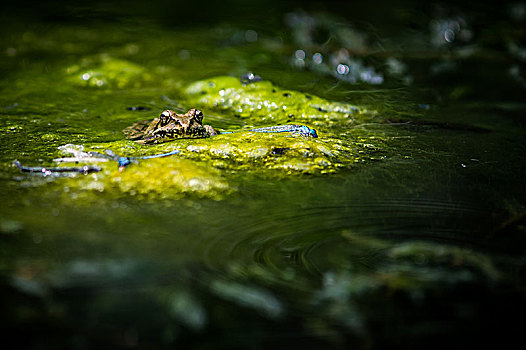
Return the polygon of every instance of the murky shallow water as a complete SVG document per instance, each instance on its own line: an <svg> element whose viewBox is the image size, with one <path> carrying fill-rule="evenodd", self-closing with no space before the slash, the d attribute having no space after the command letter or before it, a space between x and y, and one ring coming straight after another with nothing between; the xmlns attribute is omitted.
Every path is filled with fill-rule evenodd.
<svg viewBox="0 0 526 350"><path fill-rule="evenodd" d="M422 45L393 52L373 45L364 56L386 80L380 85L351 83L320 70L296 69L308 47L297 44L286 21L288 8L276 18L249 24L242 18L210 22L210 28L164 27L132 12L112 23L101 23L93 13L69 22L52 21L44 14L28 28L5 20L3 30L10 34L2 39L1 156L1 260L2 328L12 334L25 334L21 346L50 348L163 347L265 348L271 346L299 346L310 348L441 346L455 339L458 347L510 340L519 334L525 323L516 320L524 311L524 123L524 88L518 79L502 79L502 60L516 61L519 70L525 63L491 44L493 37L476 30L486 22L459 23L479 36L453 47L432 47L432 40L409 36L403 16L383 27L364 9L386 44L418 42ZM283 88L355 105L377 112L371 120L318 126L321 140L330 137L352 144L362 130L379 149L368 158L328 174L273 172L243 162L244 170L191 159L205 169L215 170L230 189L217 196L182 194L157 198L130 191L88 190L75 187L80 181L90 184L90 178L42 178L20 173L12 164L16 158L27 165L50 165L64 144L109 147L125 142L121 130L135 121L152 118L175 102L185 107L190 99L180 89L191 82L219 75L241 76L250 70ZM128 81L106 74L102 86L83 86L76 74L106 56L134 63L119 73L131 75ZM250 124L231 111L203 106L208 123L230 131ZM400 79L383 72L383 61L393 55L410 66ZM482 52L464 58L456 51L467 47ZM432 12L449 33L449 17ZM481 10L466 9L458 12L468 20ZM335 68L345 73L345 57ZM520 39L510 34L507 43L520 43ZM130 106L145 106L147 110L129 111ZM388 26L395 26L398 31L388 37ZM124 171L133 173L141 169L137 164ZM479 81L479 73L495 80ZM431 38L425 25L420 34ZM113 150L133 152L132 146ZM100 14L117 15L106 8Z"/></svg>

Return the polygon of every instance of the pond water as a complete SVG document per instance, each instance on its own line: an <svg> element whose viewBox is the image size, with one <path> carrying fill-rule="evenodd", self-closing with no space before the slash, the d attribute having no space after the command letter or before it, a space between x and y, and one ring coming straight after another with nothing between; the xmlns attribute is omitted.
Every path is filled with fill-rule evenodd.
<svg viewBox="0 0 526 350"><path fill-rule="evenodd" d="M361 4L263 1L249 3L234 0L220 3L117 2L40 5L22 1L25 8L3 5L0 44L0 197L0 283L2 332L22 348L284 348L430 348L504 344L519 337L525 329L526 186L525 179L526 7L525 3L453 5L445 2L422 5L408 1ZM220 135L148 145L128 140L122 130L136 122L157 118L165 108L183 113L197 107ZM251 129L279 125L305 125L317 131L317 138L290 133L257 133ZM55 172L57 167L101 166L101 172ZM133 158L131 165L120 169L114 155ZM18 161L36 172L22 172L13 162ZM139 159L168 152L175 154L164 158ZM89 151L111 156L89 159ZM66 164L53 161L73 157L78 161Z"/></svg>

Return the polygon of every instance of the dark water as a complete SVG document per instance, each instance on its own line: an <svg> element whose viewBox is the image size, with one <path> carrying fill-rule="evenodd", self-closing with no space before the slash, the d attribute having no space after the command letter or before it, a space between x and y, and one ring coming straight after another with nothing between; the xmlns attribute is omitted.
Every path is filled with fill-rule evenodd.
<svg viewBox="0 0 526 350"><path fill-rule="evenodd" d="M2 10L0 71L0 165L0 259L1 327L4 341L29 349L143 348L426 348L504 345L520 336L525 328L525 162L525 4L434 4L375 2L356 4L341 2L170 2L150 4L81 2L76 5L15 3ZM329 175L270 176L256 172L226 172L222 175L237 189L220 199L186 196L165 200L96 191L89 198L69 196L72 190L60 179L27 177L11 165L15 158L28 165L50 164L62 144L103 144L123 139L120 130L138 118L146 119L165 107L167 95L185 105L179 86L217 75L239 76L252 71L280 86L377 111L381 122L351 127L387 139L379 159ZM152 79L99 89L71 84L66 69L102 54L140 65ZM210 121L221 128L238 127L243 123L226 113L211 117ZM334 58L319 66L302 57L298 50ZM353 83L344 69L362 67ZM337 54L345 46L358 63ZM313 21L322 22L309 33L300 29ZM129 106L147 106L147 111L129 111Z"/></svg>

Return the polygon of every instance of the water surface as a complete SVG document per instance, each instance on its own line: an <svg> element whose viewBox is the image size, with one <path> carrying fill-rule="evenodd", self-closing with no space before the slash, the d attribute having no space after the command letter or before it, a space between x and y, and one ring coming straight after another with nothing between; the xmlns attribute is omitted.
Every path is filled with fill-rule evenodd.
<svg viewBox="0 0 526 350"><path fill-rule="evenodd" d="M0 99L0 196L2 330L25 348L265 348L269 347L356 348L467 346L504 343L518 336L524 328L524 215L525 211L524 72L524 4L420 7L408 2L374 4L381 12L364 5L258 2L249 7L232 0L223 6L208 1L201 12L187 4L103 6L96 3L74 6L35 7L22 22L21 11L9 7L2 16ZM190 160L210 172L216 171L230 189L216 196L186 194L156 198L131 191L77 190L76 182L91 183L88 174L73 179L25 175L12 165L15 159L28 166L51 166L65 143L101 148L126 142L121 130L136 121L156 117L165 107L191 108L183 88L192 82L220 75L239 77L251 71L277 86L374 111L372 120L321 126L320 139L331 137L350 143L362 134L378 149L363 160L328 174L226 169ZM220 129L233 130L251 125L231 111L202 107L209 123ZM108 60L127 63L119 76L104 75L105 80L81 80L82 73ZM345 45L337 37L350 38L350 28L365 36L364 45L346 49L356 61L334 54ZM323 25L314 28L312 41L300 36L299 25L329 17L338 27ZM314 53L323 53L327 66L316 65ZM355 66L368 74L349 79Z"/></svg>

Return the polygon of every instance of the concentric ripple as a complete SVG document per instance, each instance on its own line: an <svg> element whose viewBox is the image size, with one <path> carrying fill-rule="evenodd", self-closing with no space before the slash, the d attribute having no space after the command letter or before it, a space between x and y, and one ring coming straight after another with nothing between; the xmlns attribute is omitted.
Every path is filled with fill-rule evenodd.
<svg viewBox="0 0 526 350"><path fill-rule="evenodd" d="M481 220L489 214L484 210L462 202L451 202L439 200L404 198L388 198L374 201L342 201L324 202L321 206L299 207L284 209L278 206L268 215L255 218L242 218L218 230L222 235L207 243L203 252L205 261L210 267L225 261L235 262L246 265L255 265L278 278L289 279L289 274L301 272L310 275L320 275L329 270L343 266L362 269L378 269L379 260L385 259L386 251L397 245L414 242L426 242L433 246L447 246L470 249L480 245L474 243L480 238Z"/></svg>

